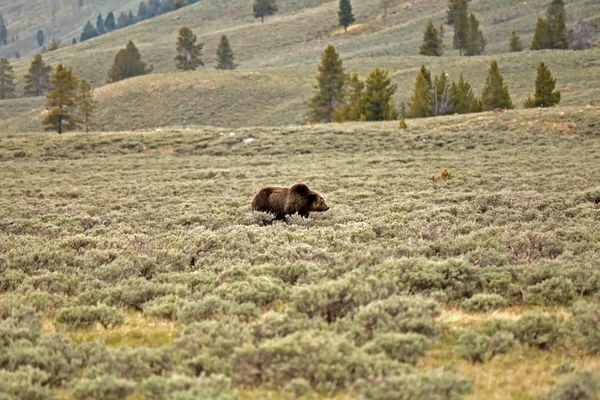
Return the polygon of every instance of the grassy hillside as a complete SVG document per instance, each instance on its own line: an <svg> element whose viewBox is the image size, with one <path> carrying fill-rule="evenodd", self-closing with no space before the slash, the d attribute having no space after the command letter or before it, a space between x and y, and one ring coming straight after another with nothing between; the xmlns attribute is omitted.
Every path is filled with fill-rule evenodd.
<svg viewBox="0 0 600 400"><path fill-rule="evenodd" d="M567 107L409 121L409 131L399 131L393 122L301 127L227 129L168 129L161 132L47 135L25 134L0 141L0 315L2 319L0 390L57 390L64 397L91 398L86 389L120 387L134 399L151 399L150 392L198 386L235 399L290 398L292 393L319 392L318 398L375 400L409 387L420 400L432 398L419 392L449 386L457 399L535 399L583 369L600 373L597 334L599 320L597 298L600 293L599 246L599 107ZM289 185L302 180L323 194L332 210L303 219L292 217L289 225L259 226L265 215L250 214L250 201L259 188L268 184ZM473 337L499 346L482 349L482 364L463 359L464 338ZM202 372L226 375L233 387L213 376L208 383L197 378ZM113 319L104 328L93 318L99 309ZM45 373L50 385L26 380ZM445 167L455 176L449 180L438 178ZM31 364L38 369L14 371Z"/></svg>

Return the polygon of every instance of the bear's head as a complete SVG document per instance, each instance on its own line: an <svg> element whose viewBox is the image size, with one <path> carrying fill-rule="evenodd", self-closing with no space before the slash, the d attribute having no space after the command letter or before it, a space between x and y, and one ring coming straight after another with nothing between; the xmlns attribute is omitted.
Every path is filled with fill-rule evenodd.
<svg viewBox="0 0 600 400"><path fill-rule="evenodd" d="M311 212L321 212L328 211L329 207L326 203L324 198L317 192L311 192L308 198L308 211Z"/></svg>

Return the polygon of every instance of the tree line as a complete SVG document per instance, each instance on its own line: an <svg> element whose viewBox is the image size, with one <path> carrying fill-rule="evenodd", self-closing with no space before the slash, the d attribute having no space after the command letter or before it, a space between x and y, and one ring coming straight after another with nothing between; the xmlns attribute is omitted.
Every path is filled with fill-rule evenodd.
<svg viewBox="0 0 600 400"><path fill-rule="evenodd" d="M501 109L513 109L514 105L497 62L492 60L480 99L475 95L470 84L461 73L457 82L451 82L444 71L432 78L431 72L423 65L417 75L410 104L401 104L399 111L395 106L392 97L399 87L392 83L388 72L377 68L369 74L365 82L361 81L357 74L347 74L343 66L343 62L333 45L329 45L323 53L316 78L315 92L308 103L310 121L316 123L324 122L369 121L395 120L399 118L418 118L454 114L462 114ZM543 107L550 107L560 102L560 92L555 90L556 80L543 62L538 67L534 95L529 97L524 103L524 108Z"/></svg>

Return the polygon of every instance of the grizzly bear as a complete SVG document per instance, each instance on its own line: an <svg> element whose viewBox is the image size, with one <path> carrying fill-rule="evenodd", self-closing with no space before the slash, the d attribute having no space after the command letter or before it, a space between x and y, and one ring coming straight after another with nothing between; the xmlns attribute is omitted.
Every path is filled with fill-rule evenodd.
<svg viewBox="0 0 600 400"><path fill-rule="evenodd" d="M275 220L284 220L287 215L292 215L296 213L305 218L308 218L310 212L322 212L330 210L320 193L310 190L306 184L298 183L289 188L279 187L264 187L256 194L252 202L252 212L257 211L270 213L275 215Z"/></svg>

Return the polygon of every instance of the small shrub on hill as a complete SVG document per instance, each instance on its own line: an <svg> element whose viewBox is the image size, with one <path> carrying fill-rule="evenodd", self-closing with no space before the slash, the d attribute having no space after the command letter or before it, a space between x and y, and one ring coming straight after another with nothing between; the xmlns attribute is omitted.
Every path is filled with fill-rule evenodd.
<svg viewBox="0 0 600 400"><path fill-rule="evenodd" d="M100 374L93 378L83 378L76 383L73 389L72 395L74 400L121 400L126 398L134 392L136 387L135 383L106 374Z"/></svg>
<svg viewBox="0 0 600 400"><path fill-rule="evenodd" d="M600 376L596 373L592 371L580 371L572 374L562 381L558 383L555 387L547 396L542 398L544 400L597 400L600 396Z"/></svg>
<svg viewBox="0 0 600 400"><path fill-rule="evenodd" d="M506 300L502 296L495 294L477 294L472 297L463 301L460 307L467 311L472 312L487 312L498 309L505 308L507 304Z"/></svg>
<svg viewBox="0 0 600 400"><path fill-rule="evenodd" d="M596 303L590 303L583 301L579 301L573 305L573 318L571 321L575 341L578 346L590 354L600 354L600 306Z"/></svg>
<svg viewBox="0 0 600 400"><path fill-rule="evenodd" d="M515 336L518 341L527 346L541 350L549 350L558 346L564 335L563 328L560 320L555 316L548 316L540 313L532 312L524 315L517 323L514 329Z"/></svg>

